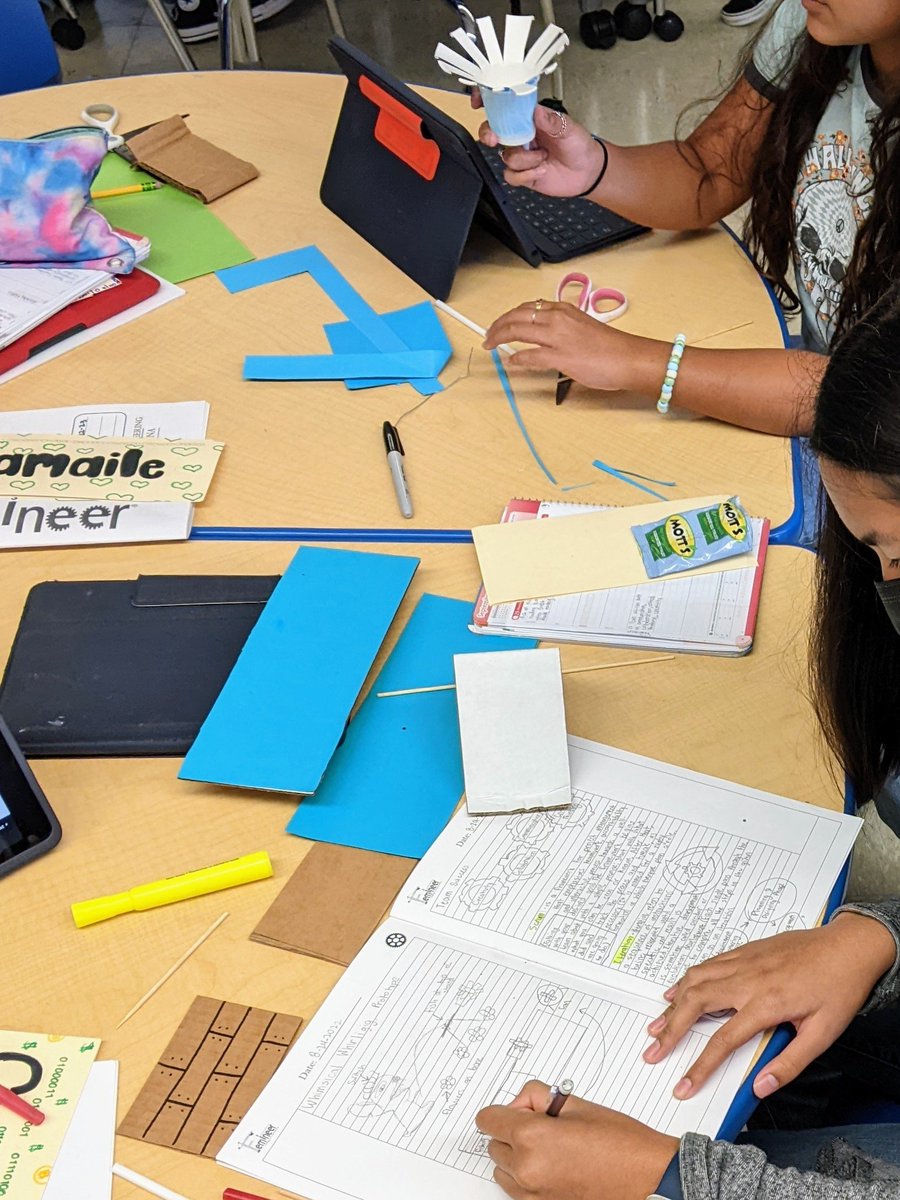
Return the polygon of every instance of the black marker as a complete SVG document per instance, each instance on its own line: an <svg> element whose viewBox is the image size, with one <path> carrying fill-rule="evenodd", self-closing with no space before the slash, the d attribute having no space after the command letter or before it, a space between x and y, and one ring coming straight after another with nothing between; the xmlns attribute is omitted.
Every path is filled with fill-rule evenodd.
<svg viewBox="0 0 900 1200"><path fill-rule="evenodd" d="M412 518L413 514L412 503L404 471L402 460L404 453L397 429L386 420L383 425L383 436L387 454L388 463L397 500L402 516L406 518Z"/></svg>

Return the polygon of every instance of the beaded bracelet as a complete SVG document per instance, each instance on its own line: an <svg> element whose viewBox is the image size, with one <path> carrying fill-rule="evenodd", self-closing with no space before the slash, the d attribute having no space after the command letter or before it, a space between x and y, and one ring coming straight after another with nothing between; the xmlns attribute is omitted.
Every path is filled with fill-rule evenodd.
<svg viewBox="0 0 900 1200"><path fill-rule="evenodd" d="M605 143L602 139L595 134L591 134L591 138L602 148L604 155L603 164L598 174L594 180L586 190L578 194L573 198L586 198L599 186L605 175L609 161L609 153Z"/></svg>
<svg viewBox="0 0 900 1200"><path fill-rule="evenodd" d="M665 376L657 403L657 409L659 413L664 414L668 412L682 356L686 343L686 336L680 332L675 337L666 370Z"/></svg>

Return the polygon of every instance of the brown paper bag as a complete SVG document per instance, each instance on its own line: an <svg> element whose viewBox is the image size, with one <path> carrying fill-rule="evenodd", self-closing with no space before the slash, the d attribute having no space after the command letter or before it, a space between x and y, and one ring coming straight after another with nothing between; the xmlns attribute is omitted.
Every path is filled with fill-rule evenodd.
<svg viewBox="0 0 900 1200"><path fill-rule="evenodd" d="M137 166L207 203L258 177L259 173L255 166L238 158L192 133L180 116L173 116L128 139L127 145L134 155Z"/></svg>

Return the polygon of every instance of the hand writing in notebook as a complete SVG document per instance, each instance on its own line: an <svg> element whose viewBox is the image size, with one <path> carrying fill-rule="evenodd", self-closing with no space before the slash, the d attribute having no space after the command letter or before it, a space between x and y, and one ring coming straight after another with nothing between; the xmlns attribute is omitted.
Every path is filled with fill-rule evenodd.
<svg viewBox="0 0 900 1200"><path fill-rule="evenodd" d="M603 1200L642 1200L655 1190L678 1147L678 1139L655 1131L628 1116L572 1096L556 1121L546 1115L550 1091L545 1083L530 1081L509 1105L495 1105L482 1109L476 1117L477 1128L491 1138L487 1151L495 1164L493 1178L511 1197L526 1195L537 1200L595 1200L601 1179Z"/></svg>

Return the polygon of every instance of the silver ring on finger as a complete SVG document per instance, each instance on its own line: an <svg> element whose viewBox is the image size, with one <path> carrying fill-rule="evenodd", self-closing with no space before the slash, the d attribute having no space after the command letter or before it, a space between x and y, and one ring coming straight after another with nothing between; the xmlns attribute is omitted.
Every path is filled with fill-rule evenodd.
<svg viewBox="0 0 900 1200"><path fill-rule="evenodd" d="M531 323L534 324L537 315L541 309L544 302L542 298L538 298L535 302L533 311L531 317Z"/></svg>
<svg viewBox="0 0 900 1200"><path fill-rule="evenodd" d="M498 150L498 157L501 162L505 164L504 152L504 148L500 147Z"/></svg>
<svg viewBox="0 0 900 1200"><path fill-rule="evenodd" d="M560 138L566 135L568 124L568 119L565 113L556 112L559 119L559 125L558 129L555 133L551 132L550 136L556 138Z"/></svg>

